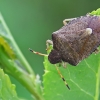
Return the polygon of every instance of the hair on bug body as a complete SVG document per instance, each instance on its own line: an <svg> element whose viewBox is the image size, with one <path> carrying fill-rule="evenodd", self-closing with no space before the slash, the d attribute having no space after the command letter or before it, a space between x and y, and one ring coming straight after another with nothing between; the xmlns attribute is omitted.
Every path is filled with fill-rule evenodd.
<svg viewBox="0 0 100 100"><path fill-rule="evenodd" d="M100 44L100 16L98 16L88 15L90 14L76 18L68 19L66 19L63 21L64 25L63 27L56 31L52 33L52 42L51 40L47 40L46 45L47 43L47 50L48 48L48 43L53 45L53 49L51 51L49 55L44 54L36 52L31 49L29 50L33 52L33 53L45 56L45 55L48 56L48 61L49 59L50 63L55 64L56 68L60 76L65 83L68 88L69 89L70 89L64 78L60 72L57 66L56 65L58 63L66 62L74 66L75 66L84 59L88 57L91 54L97 50L97 48Z"/></svg>

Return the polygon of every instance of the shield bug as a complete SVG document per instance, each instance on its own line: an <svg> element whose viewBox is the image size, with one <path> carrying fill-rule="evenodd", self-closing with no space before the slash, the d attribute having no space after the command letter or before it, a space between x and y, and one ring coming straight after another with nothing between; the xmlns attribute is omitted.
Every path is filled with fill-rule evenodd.
<svg viewBox="0 0 100 100"><path fill-rule="evenodd" d="M84 59L88 57L91 54L97 50L97 48L100 44L100 16L98 16L88 15L90 14L76 18L68 19L66 19L62 22L64 22L64 26L58 30L52 33L52 41L49 41L50 44L53 44L53 48L48 56L48 61L49 59L50 63L55 64L59 63L66 62L70 64L75 66ZM58 72L68 88L69 89L70 89L68 85L60 72L57 67ZM44 55L46 54L37 53L31 49L29 50L37 54ZM68 20L68 24L67 22Z"/></svg>
<svg viewBox="0 0 100 100"><path fill-rule="evenodd" d="M53 32L52 37L53 45L53 49L49 55L48 58L51 63L54 64L64 61L64 62L68 62L70 64L75 66L81 61L87 57L93 52L95 51L100 44L100 17L98 16L93 16L88 15L84 16L74 19L57 31L55 32Z"/></svg>

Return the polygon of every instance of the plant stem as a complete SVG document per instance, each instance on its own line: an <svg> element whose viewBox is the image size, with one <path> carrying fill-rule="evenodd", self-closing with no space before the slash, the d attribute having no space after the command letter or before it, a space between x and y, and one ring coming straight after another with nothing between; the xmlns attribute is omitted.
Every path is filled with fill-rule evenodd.
<svg viewBox="0 0 100 100"><path fill-rule="evenodd" d="M34 75L34 73L32 69L27 61L20 50L12 36L9 29L8 28L1 14L0 15L0 21L2 21L2 24L5 29L6 33L9 35L11 43L13 43L13 46L15 50L17 56L20 61L24 66L29 73Z"/></svg>
<svg viewBox="0 0 100 100"><path fill-rule="evenodd" d="M7 26L6 25L4 20L1 14L0 15L0 26L1 24L0 29L1 27L0 31L0 35L3 39L4 37L3 42L5 42L1 44L0 42L0 63L5 72L12 75L15 78L25 87L26 87L27 90L34 96L36 100L43 100L42 91L40 94L41 88L40 89L41 85L37 83L36 82L36 77L32 69L25 58L17 45L12 36ZM8 56L6 51L4 45L6 46L6 41L9 47L13 47L13 51L16 57L15 59L12 59ZM39 90L38 88L39 86ZM9 51L8 52L9 54Z"/></svg>
<svg viewBox="0 0 100 100"><path fill-rule="evenodd" d="M19 65L15 64L16 63L12 60L8 58L7 57L4 53L0 53L0 59L1 65L5 67L5 66L8 67L4 70L7 72L17 79L20 83L26 87L29 92L33 94L33 95L36 99L37 100L44 100L42 98L36 89L36 84L34 82L33 78L26 72L19 67L17 66ZM4 52L1 48L0 51L0 52Z"/></svg>

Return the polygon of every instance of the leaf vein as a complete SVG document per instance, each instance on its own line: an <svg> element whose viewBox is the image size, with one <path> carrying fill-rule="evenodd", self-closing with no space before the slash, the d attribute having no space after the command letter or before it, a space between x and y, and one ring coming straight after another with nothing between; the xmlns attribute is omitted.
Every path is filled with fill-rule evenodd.
<svg viewBox="0 0 100 100"><path fill-rule="evenodd" d="M87 92L83 89L75 82L71 79L69 80L74 83L81 91L93 98L94 98L91 94Z"/></svg>
<svg viewBox="0 0 100 100"><path fill-rule="evenodd" d="M96 75L96 73L87 62L88 61L84 60L88 68L90 68Z"/></svg>

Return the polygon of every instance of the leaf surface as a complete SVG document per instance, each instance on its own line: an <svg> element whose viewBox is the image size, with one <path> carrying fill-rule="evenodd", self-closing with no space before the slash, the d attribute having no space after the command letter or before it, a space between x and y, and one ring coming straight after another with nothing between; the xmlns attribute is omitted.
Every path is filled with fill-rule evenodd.
<svg viewBox="0 0 100 100"><path fill-rule="evenodd" d="M9 78L8 75L3 73L4 73L2 69L0 69L0 100L22 100L22 99L19 99L15 90L15 85L14 84L11 84L11 82ZM23 100L25 100L23 99Z"/></svg>
<svg viewBox="0 0 100 100"><path fill-rule="evenodd" d="M47 59L46 57L44 62L45 68L45 73L43 77L44 79L44 94L45 100L54 100L52 99L59 100L90 100L98 100L99 94L99 78L100 62L100 54L94 55L93 53L90 57L83 61L77 66L72 66L68 64L67 67L68 68L59 68L59 69L67 82L70 87L70 90L66 87L64 83L57 72L57 71L54 65L50 64Z"/></svg>

